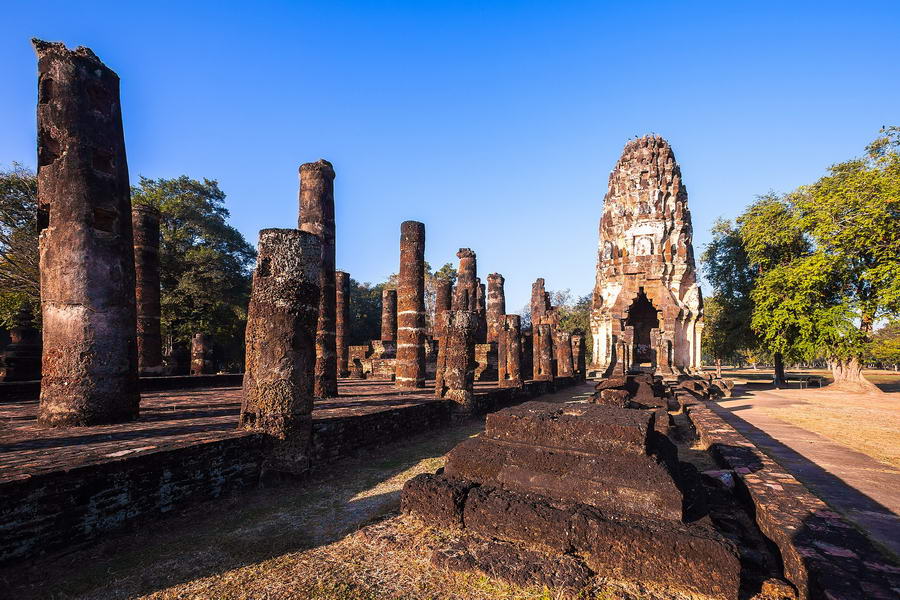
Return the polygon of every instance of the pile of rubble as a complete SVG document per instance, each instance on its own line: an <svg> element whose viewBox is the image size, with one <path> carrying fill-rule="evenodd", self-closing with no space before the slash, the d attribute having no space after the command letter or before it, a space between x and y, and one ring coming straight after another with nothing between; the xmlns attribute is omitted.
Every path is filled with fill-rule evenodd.
<svg viewBox="0 0 900 600"><path fill-rule="evenodd" d="M435 474L423 474L406 483L402 497L403 511L415 513L436 527L454 530L457 541L433 556L435 564L455 569L474 569L518 583L582 589L596 577L675 591L702 598L737 598L741 567L735 545L717 532L707 518L692 517L696 485L677 459L677 449L656 429L657 410L631 410L616 406L530 402L488 415L485 433L460 444L450 452L445 469ZM657 397L644 391L646 380L640 378L634 398Z"/></svg>

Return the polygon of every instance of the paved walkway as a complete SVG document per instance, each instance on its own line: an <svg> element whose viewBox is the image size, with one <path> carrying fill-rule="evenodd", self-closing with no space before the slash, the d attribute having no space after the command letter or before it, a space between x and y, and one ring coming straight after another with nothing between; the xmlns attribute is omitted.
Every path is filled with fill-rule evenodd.
<svg viewBox="0 0 900 600"><path fill-rule="evenodd" d="M775 391L750 390L738 387L735 394L741 396L727 401L709 403L712 409L792 474L825 502L867 533L872 540L891 551L897 559L900 555L900 471L818 434L780 420L767 413L763 409L797 404L797 400L781 396Z"/></svg>

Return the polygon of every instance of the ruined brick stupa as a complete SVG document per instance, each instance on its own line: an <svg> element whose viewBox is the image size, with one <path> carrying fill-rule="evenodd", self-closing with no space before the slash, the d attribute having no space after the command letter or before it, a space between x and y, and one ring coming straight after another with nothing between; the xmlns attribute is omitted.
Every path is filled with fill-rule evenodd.
<svg viewBox="0 0 900 600"><path fill-rule="evenodd" d="M591 316L591 327L594 344L593 372L607 376L632 370L654 371L662 375L691 371L700 367L700 343L702 328L702 298L696 275L692 244L692 229L686 191L671 146L660 136L646 136L628 142L610 177L600 224L598 258Z"/></svg>

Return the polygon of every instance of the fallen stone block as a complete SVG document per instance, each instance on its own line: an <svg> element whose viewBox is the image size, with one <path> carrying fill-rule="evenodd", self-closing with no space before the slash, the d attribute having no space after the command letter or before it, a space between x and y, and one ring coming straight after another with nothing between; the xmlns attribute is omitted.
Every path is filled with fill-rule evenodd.
<svg viewBox="0 0 900 600"><path fill-rule="evenodd" d="M676 520L682 519L682 497L669 470L652 456L606 454L602 455L566 451L522 444L516 444L479 437L464 441L449 453L445 471L448 476L475 481L480 484L493 485L523 493L539 493L564 501L579 502L615 512Z"/></svg>
<svg viewBox="0 0 900 600"><path fill-rule="evenodd" d="M512 543L495 540L483 540L471 536L455 542L447 548L436 550L432 557L432 565L459 571L470 571L476 569L489 576L501 579L520 586L544 586L552 588L564 588L581 589L588 585L593 574L579 557L547 553L522 547Z"/></svg>
<svg viewBox="0 0 900 600"><path fill-rule="evenodd" d="M561 404L532 401L516 407L489 414L486 421L485 436L498 440L600 454L617 453L649 454L649 433L652 428L652 417L647 413L619 410L605 406L586 404Z"/></svg>
<svg viewBox="0 0 900 600"><path fill-rule="evenodd" d="M588 566L600 576L657 584L713 598L737 599L740 580L740 563L735 545L707 527L644 519L615 520L587 507L579 507L573 516L571 534L574 546L584 552Z"/></svg>
<svg viewBox="0 0 900 600"><path fill-rule="evenodd" d="M431 525L442 527L462 527L462 520L464 503L467 495L474 484L470 482L457 480L439 475L425 473L408 480L404 485L401 497L401 511L406 512L414 512Z"/></svg>

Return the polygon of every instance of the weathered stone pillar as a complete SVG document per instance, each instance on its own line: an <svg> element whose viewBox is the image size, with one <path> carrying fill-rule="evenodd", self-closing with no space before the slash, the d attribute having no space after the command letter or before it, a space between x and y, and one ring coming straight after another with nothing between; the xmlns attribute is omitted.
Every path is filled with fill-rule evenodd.
<svg viewBox="0 0 900 600"><path fill-rule="evenodd" d="M475 348L475 336L477 325L477 315L470 311L451 311L444 314L445 333L443 341L446 345L441 357L442 363L437 368L443 372L442 383L436 390L437 397L451 400L464 410L471 412L473 405L473 398L475 362L474 352Z"/></svg>
<svg viewBox="0 0 900 600"><path fill-rule="evenodd" d="M397 321L398 321L396 371L396 387L403 389L423 388L425 384L425 353L424 342L425 330L424 267L425 227L423 223L412 221L406 221L401 224L399 284L397 291L398 301Z"/></svg>
<svg viewBox="0 0 900 600"><path fill-rule="evenodd" d="M534 355L533 364L533 379L537 381L549 381L553 380L553 367L552 369L553 357L552 330L550 325L540 324L533 328L533 351Z"/></svg>
<svg viewBox="0 0 900 600"><path fill-rule="evenodd" d="M487 307L486 311L487 325L487 342L497 342L499 337L500 331L505 325L505 302L504 279L502 275L497 273L488 275L487 282Z"/></svg>
<svg viewBox="0 0 900 600"><path fill-rule="evenodd" d="M383 289L382 294L381 335L381 340L385 342L396 342L397 336L397 290L393 289Z"/></svg>
<svg viewBox="0 0 900 600"><path fill-rule="evenodd" d="M139 410L136 333L135 280L130 191L117 75L84 46L69 51L64 44L33 41L39 59L38 128L38 208L50 217L40 236L40 270L43 331L42 380L38 421L51 426L96 425L135 420Z"/></svg>
<svg viewBox="0 0 900 600"><path fill-rule="evenodd" d="M519 315L504 315L498 333L498 379L500 388L517 388L522 386L521 363L522 352L521 339L521 319Z"/></svg>
<svg viewBox="0 0 900 600"><path fill-rule="evenodd" d="M246 369L244 377L244 397L240 418L241 427L265 432L268 446L264 469L297 474L304 474L309 468L309 445L311 436L317 327L319 312L319 290L322 244L321 238L310 233L292 229L265 229L260 232L257 265L254 273L246 332Z"/></svg>
<svg viewBox="0 0 900 600"><path fill-rule="evenodd" d="M213 364L211 359L212 351L212 343L209 337L204 333L197 332L193 335L191 341L191 354L190 375L198 375L209 374L213 372Z"/></svg>
<svg viewBox="0 0 900 600"><path fill-rule="evenodd" d="M554 347L556 354L557 369L556 374L559 377L566 377L570 378L574 376L571 336L569 332L557 331Z"/></svg>
<svg viewBox="0 0 900 600"><path fill-rule="evenodd" d="M586 356L584 336L579 334L573 334L571 337L572 357L573 361L574 375L579 379L584 379L586 375Z"/></svg>
<svg viewBox="0 0 900 600"><path fill-rule="evenodd" d="M336 328L335 257L335 219L333 182L336 174L330 162L321 159L314 163L304 163L300 168L299 229L322 237L322 266L321 270L319 319L317 327L316 358L314 393L316 397L333 397L338 395L337 384Z"/></svg>
<svg viewBox="0 0 900 600"><path fill-rule="evenodd" d="M462 248L458 250L459 265L456 283L453 289L452 310L457 311L463 310L473 312L477 310L477 301L478 287L476 254L470 248Z"/></svg>
<svg viewBox="0 0 900 600"><path fill-rule="evenodd" d="M156 208L146 205L133 205L132 210L132 222L134 241L134 253L136 285L137 337L138 367L140 375L159 375L163 373L162 348L160 321L161 314L160 287L160 212Z"/></svg>
<svg viewBox="0 0 900 600"><path fill-rule="evenodd" d="M475 311L478 317L478 324L476 332L476 344L483 344L487 342L487 332L486 301L486 287L479 277L476 280L476 302Z"/></svg>
<svg viewBox="0 0 900 600"><path fill-rule="evenodd" d="M348 354L348 347L350 323L350 277L348 273L341 271L335 271L336 291L336 317L335 338L337 361L338 377L349 377Z"/></svg>
<svg viewBox="0 0 900 600"><path fill-rule="evenodd" d="M531 320L533 326L542 324L545 315L550 308L549 295L545 290L545 282L543 278L538 278L534 283L532 287L531 304Z"/></svg>
<svg viewBox="0 0 900 600"><path fill-rule="evenodd" d="M451 281L446 279L438 278L435 282L435 303L433 319L434 327L434 335L435 339L440 339L441 335L439 326L441 314L452 309L453 293L453 285Z"/></svg>

